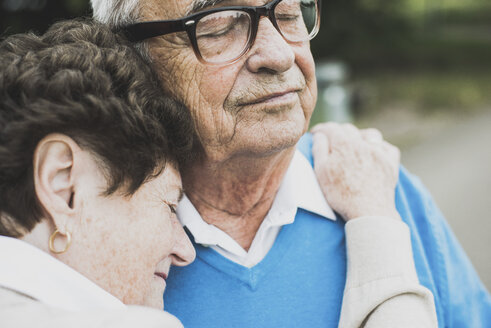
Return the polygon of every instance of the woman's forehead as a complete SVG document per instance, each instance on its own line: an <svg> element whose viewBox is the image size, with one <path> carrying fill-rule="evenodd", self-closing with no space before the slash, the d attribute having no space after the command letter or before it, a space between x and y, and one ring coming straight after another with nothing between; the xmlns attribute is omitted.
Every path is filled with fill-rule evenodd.
<svg viewBox="0 0 491 328"><path fill-rule="evenodd" d="M181 180L179 172L173 165L168 164L162 172L158 176L151 180L147 182L142 186L144 190L142 194L144 198L149 194L153 196L157 200L162 200L173 204L177 204L183 197L183 193Z"/></svg>

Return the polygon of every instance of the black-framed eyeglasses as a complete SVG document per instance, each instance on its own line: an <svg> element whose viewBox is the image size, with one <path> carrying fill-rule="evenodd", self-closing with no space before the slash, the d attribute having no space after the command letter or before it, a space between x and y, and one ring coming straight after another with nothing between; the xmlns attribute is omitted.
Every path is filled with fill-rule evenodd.
<svg viewBox="0 0 491 328"><path fill-rule="evenodd" d="M196 13L180 19L142 22L121 28L131 42L139 42L149 38L180 32L186 32L196 56L201 62L211 64L227 64L236 61L252 47L256 37L261 16L268 17L279 33L289 42L304 42L313 39L318 32L320 25L320 0L274 0L262 6L234 6L214 8Z"/></svg>

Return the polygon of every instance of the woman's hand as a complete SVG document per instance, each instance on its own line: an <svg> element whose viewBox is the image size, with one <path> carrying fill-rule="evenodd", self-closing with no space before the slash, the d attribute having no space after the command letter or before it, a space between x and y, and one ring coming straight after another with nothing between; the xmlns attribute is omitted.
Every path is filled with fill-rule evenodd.
<svg viewBox="0 0 491 328"><path fill-rule="evenodd" d="M398 178L400 155L399 149L383 140L381 133L375 129L359 130L351 124L324 123L316 126L312 129L313 137L313 147L314 167L319 183L326 198L331 207L347 221L364 216L385 216L399 219L400 217L395 207L395 188Z"/></svg>

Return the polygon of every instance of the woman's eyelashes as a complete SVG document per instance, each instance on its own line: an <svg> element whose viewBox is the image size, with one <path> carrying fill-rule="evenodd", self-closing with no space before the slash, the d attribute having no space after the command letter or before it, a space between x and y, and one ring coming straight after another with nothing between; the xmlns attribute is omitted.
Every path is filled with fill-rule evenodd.
<svg viewBox="0 0 491 328"><path fill-rule="evenodd" d="M164 200L163 203L165 203L169 208L171 212L171 213L176 214L177 214L177 204L172 203L168 203L170 202Z"/></svg>

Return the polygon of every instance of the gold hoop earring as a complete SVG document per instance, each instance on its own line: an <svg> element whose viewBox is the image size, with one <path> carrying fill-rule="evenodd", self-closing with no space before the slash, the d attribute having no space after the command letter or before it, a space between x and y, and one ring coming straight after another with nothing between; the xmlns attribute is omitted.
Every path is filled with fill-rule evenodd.
<svg viewBox="0 0 491 328"><path fill-rule="evenodd" d="M68 250L70 246L72 241L71 238L71 233L67 231L65 234L60 232L57 228L54 233L50 236L49 241L49 250L55 254L60 254L64 253ZM66 244L63 250L56 250L54 247L54 241L56 237L59 234L66 237Z"/></svg>

